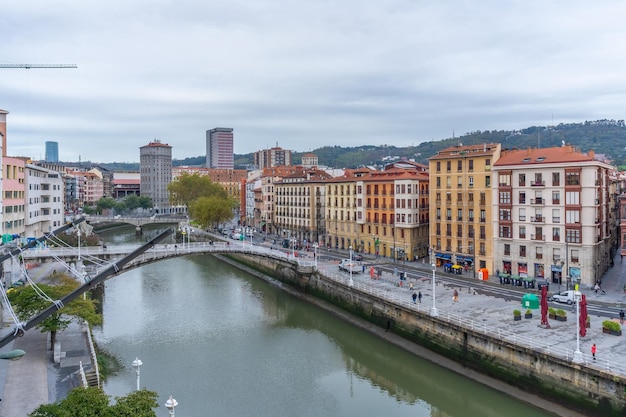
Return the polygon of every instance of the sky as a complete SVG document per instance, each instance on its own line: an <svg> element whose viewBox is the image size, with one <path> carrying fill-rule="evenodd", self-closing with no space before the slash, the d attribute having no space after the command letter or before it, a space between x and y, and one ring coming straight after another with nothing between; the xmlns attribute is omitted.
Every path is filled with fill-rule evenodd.
<svg viewBox="0 0 626 417"><path fill-rule="evenodd" d="M0 64L77 64L77 69L0 69L0 108L10 112L7 116L7 154L44 159L46 140L58 141L61 161L139 162L139 148L156 139L171 146L174 159L206 155L206 130L218 127L234 128L234 152L240 155L276 146L303 153L324 146L392 145L403 147L480 130L509 130L601 119L623 120L626 107L626 24L626 3L622 0L585 1L573 0L475 1L369 0L302 1L292 0L118 0L96 1L72 0L2 1Z"/></svg>

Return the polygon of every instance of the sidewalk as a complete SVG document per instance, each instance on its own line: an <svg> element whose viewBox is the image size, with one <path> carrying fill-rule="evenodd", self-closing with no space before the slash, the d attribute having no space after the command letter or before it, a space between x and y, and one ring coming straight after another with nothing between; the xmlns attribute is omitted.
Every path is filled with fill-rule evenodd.
<svg viewBox="0 0 626 417"><path fill-rule="evenodd" d="M57 334L57 339L61 344L61 351L67 355L57 364L53 363L53 352L49 348L49 333L42 333L37 329L30 329L24 335L3 348L2 351L9 351L15 349L23 349L26 353L19 361L0 361L0 389L2 393L0 405L0 417L25 417L40 405L46 403L53 403L66 397L70 390L82 384L78 372L80 360L86 368L92 367L86 337L80 325L72 323L67 329Z"/></svg>

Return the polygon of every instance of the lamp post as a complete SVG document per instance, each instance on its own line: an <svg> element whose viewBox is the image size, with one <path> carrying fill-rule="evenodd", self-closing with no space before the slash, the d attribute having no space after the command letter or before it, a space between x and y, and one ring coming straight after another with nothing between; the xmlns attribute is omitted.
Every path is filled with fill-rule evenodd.
<svg viewBox="0 0 626 417"><path fill-rule="evenodd" d="M352 276L352 257L353 259L352 252L352 247L350 244L349 249L349 285L351 288L354 284Z"/></svg>
<svg viewBox="0 0 626 417"><path fill-rule="evenodd" d="M582 296L580 291L576 290L574 294L576 305L576 322L577 324L576 329L576 333L577 347L573 357L572 361L576 363L581 363L583 360L582 353L580 350L580 304L581 298Z"/></svg>
<svg viewBox="0 0 626 417"><path fill-rule="evenodd" d="M434 249L431 253L431 257L432 263L431 265L432 269L432 306L430 314L431 316L436 317L438 316L438 311L436 307L436 295L435 297L436 288L435 279L436 265L434 261Z"/></svg>
<svg viewBox="0 0 626 417"><path fill-rule="evenodd" d="M133 369L134 367L136 371L136 390L139 391L140 389L140 368L142 365L143 364L142 361L137 358L132 362Z"/></svg>
<svg viewBox="0 0 626 417"><path fill-rule="evenodd" d="M319 245L316 241L313 245L314 251L314 265L316 269L317 267L317 249Z"/></svg>
<svg viewBox="0 0 626 417"><path fill-rule="evenodd" d="M170 395L168 400L166 401L164 405L169 411L169 415L170 417L174 417L175 415L175 407L178 406L178 402Z"/></svg>

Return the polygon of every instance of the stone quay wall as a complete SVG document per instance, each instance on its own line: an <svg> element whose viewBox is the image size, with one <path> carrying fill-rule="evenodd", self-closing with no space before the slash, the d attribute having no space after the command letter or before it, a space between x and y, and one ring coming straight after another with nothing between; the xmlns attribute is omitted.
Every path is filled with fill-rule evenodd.
<svg viewBox="0 0 626 417"><path fill-rule="evenodd" d="M581 365L545 353L531 347L525 347L497 337L497 331L487 332L452 322L441 316L433 317L425 310L418 311L387 300L379 294L363 291L362 287L351 287L345 283L334 280L311 268L303 268L284 260L245 255L229 255L230 258L255 270L266 274L298 291L326 301L361 318L386 329L474 370L519 388L521 398L525 391L548 398L567 407L591 415L607 417L626 415L626 379L602 370Z"/></svg>

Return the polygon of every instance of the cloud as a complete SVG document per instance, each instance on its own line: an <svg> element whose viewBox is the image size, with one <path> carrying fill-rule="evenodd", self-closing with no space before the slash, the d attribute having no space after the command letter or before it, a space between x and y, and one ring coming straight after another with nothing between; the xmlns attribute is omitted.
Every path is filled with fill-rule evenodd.
<svg viewBox="0 0 626 417"><path fill-rule="evenodd" d="M0 107L8 111L8 154L42 156L45 140L58 140L62 160L138 161L139 148L155 138L172 145L175 158L205 154L205 130L218 126L234 128L236 153L246 153L277 144L301 152L325 145L391 144L404 146L476 130L517 129L535 125L606 118L623 119L625 63L619 48L626 36L622 21L626 5L617 0L598 3L578 1L529 2L467 1L432 2L420 1L325 1L304 3L291 0L227 1L120 1L98 2L33 0L6 4L3 8L3 63L77 63L78 69L0 69Z"/></svg>

